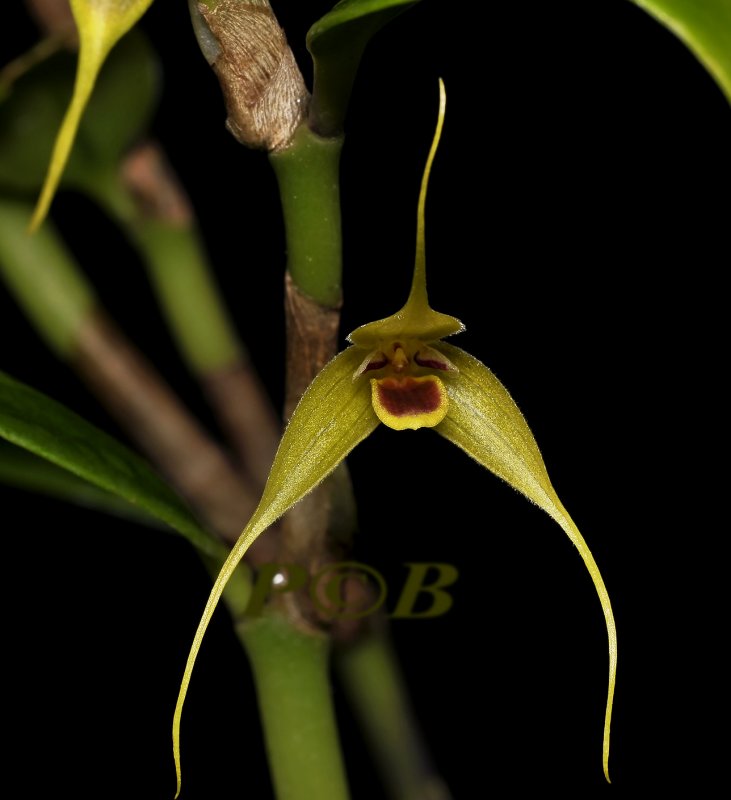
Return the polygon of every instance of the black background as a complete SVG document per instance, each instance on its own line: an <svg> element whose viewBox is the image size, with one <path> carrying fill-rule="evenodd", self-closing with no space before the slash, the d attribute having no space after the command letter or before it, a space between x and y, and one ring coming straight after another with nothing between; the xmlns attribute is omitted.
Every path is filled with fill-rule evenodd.
<svg viewBox="0 0 731 800"><path fill-rule="evenodd" d="M615 607L620 653L611 760L614 788L604 785L600 762L607 659L604 620L588 575L564 534L545 515L432 433L375 432L350 458L362 524L353 557L381 569L396 593L408 561L446 561L460 570L452 611L440 619L395 622L392 632L418 714L438 766L457 798L548 789L590 796L707 780L719 766L711 723L720 700L714 674L720 655L712 569L724 518L715 516L712 471L705 460L720 438L716 345L721 328L724 295L718 277L728 264L731 114L721 91L674 36L628 2L472 4L426 0L381 31L363 59L350 110L342 173L345 249L344 333L401 306L410 281L418 184L435 122L438 76L445 78L449 99L444 138L435 164L427 213L427 253L432 304L467 323L457 343L489 365L515 397L536 435L556 489L592 547ZM210 583L182 539L3 488L3 559L5 780L36 786L31 796L170 797L174 786L169 730L181 670ZM183 1L157 0L142 23L160 52L165 88L154 128L193 199L213 261L241 332L277 404L282 394L284 248L275 187L265 156L244 150L227 134L217 82L197 49ZM193 678L183 724L186 799L271 796L247 664L222 611L212 623ZM60 193L53 214L118 320L206 421L209 415L159 321L141 268L120 234L79 195ZM4 292L0 292L1 368L62 400L103 427L122 436L66 368L52 359ZM382 796L365 749L336 687L354 800ZM305 32L328 2L274 4L306 76ZM23 51L36 35L28 19L3 28L3 61Z"/></svg>

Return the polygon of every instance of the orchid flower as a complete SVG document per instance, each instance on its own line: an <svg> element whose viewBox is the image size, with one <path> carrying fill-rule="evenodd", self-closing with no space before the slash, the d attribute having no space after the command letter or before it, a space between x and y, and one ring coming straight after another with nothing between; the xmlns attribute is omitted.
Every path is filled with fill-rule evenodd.
<svg viewBox="0 0 731 800"><path fill-rule="evenodd" d="M324 367L303 395L285 431L260 502L217 577L196 632L182 681L173 721L173 744L179 794L181 781L179 739L182 708L201 642L226 584L250 545L261 533L330 474L351 450L382 423L395 430L430 427L465 451L470 456L534 502L559 524L578 550L590 574L604 613L609 643L609 681L603 740L603 768L607 781L610 726L617 660L616 630L609 597L596 562L582 536L553 489L535 439L513 399L489 369L467 352L441 340L465 330L460 320L433 310L428 303L425 274L424 213L429 175L442 130L446 104L444 85L440 80L440 106L437 127L424 172L418 204L416 258L410 295L404 307L392 316L359 327L348 338L352 344Z"/></svg>

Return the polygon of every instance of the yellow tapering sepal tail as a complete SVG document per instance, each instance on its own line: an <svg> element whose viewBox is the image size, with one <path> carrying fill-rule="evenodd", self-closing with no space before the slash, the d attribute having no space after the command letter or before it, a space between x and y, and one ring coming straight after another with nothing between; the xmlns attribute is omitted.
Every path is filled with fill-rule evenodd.
<svg viewBox="0 0 731 800"><path fill-rule="evenodd" d="M363 357L357 348L350 348L337 356L319 373L305 393L292 416L278 449L261 501L232 550L215 582L198 626L185 668L175 709L172 734L177 783L176 798L181 790L180 726L183 707L195 662L206 630L228 581L252 542L290 508L328 476L355 446L372 432L380 423L372 407L368 382L364 381L359 384L360 391L356 391L352 376Z"/></svg>
<svg viewBox="0 0 731 800"><path fill-rule="evenodd" d="M433 341L464 331L464 326L457 318L436 311L429 306L426 281L425 237L425 210L428 185L432 166L441 137L446 109L446 92L443 81L439 79L440 99L438 119L432 143L423 174L417 210L417 230L415 263L410 293L406 303L401 310L389 317L362 325L348 336L348 340L354 344L365 347L374 346L379 342L403 338L419 339L425 342Z"/></svg>
<svg viewBox="0 0 731 800"><path fill-rule="evenodd" d="M424 215L428 179L441 132L446 100L444 86L440 81L440 109L437 129L424 173L418 207L416 260L410 296L401 310L390 317L361 326L348 337L353 345L334 358L311 383L293 414L278 451L260 503L216 579L193 642L183 676L173 722L173 747L179 793L181 782L180 759L180 724L183 705L194 665L205 631L229 578L252 542L270 525L335 469L342 459L381 422L394 430L432 428L541 508L560 525L578 551L588 571L604 613L609 648L609 676L602 751L603 768L607 781L611 719L617 666L617 632L607 589L587 544L553 489L536 441L514 400L488 368L468 353L440 340L464 329L458 319L432 310L428 303L425 274Z"/></svg>
<svg viewBox="0 0 731 800"><path fill-rule="evenodd" d="M602 752L602 764L605 777L609 781L609 755L611 722L617 665L617 632L610 599L599 569L585 540L559 499L550 481L540 450L523 416L507 390L487 367L465 351L441 341L438 346L458 371L444 375L449 397L449 409L443 421L434 430L462 449L484 467L516 489L543 510L561 527L578 551L589 573L604 614L608 640L609 673Z"/></svg>
<svg viewBox="0 0 731 800"><path fill-rule="evenodd" d="M71 101L57 136L45 181L29 226L31 232L37 229L46 217L70 154L82 115L91 96L97 77L108 54L121 37L134 25L151 4L153 0L69 0L79 34L80 48L75 85Z"/></svg>

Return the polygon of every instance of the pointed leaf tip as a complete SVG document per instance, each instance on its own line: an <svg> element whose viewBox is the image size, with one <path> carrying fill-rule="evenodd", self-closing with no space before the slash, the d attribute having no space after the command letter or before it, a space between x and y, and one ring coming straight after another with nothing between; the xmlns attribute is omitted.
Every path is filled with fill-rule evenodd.
<svg viewBox="0 0 731 800"><path fill-rule="evenodd" d="M690 49L715 80L731 103L731 2L727 0L631 0L637 5L642 8L670 30Z"/></svg>
<svg viewBox="0 0 731 800"><path fill-rule="evenodd" d="M35 231L46 217L71 151L81 118L91 95L98 74L109 52L119 40L137 21L151 4L152 0L71 0L71 7L79 34L80 46L76 78L72 98L55 142L46 178L29 226L29 232Z"/></svg>
<svg viewBox="0 0 731 800"><path fill-rule="evenodd" d="M339 136L342 132L349 100L361 58L370 39L393 18L421 0L340 0L332 9L311 26L305 41L314 63L314 85L309 117L310 126L321 135L326 137Z"/></svg>
<svg viewBox="0 0 731 800"><path fill-rule="evenodd" d="M487 367L463 350L442 342L439 347L460 372L445 374L450 403L446 418L434 429L462 449L479 463L512 486L547 513L563 530L577 549L590 575L604 614L608 639L609 661L609 675L603 739L602 761L605 778L609 781L608 765L611 719L617 667L617 641L616 628L609 596L599 569L582 535L562 504L551 484L538 446L523 416L505 388Z"/></svg>

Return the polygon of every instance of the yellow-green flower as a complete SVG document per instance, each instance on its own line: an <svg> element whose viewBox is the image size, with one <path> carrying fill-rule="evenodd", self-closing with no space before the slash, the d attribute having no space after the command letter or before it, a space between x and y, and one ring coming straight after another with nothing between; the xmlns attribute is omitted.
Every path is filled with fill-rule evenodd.
<svg viewBox="0 0 731 800"><path fill-rule="evenodd" d="M205 632L226 583L251 543L270 525L330 474L357 444L369 435L381 422L396 430L431 427L539 506L560 525L577 548L591 576L605 616L609 642L609 681L603 744L603 769L608 778L609 733L617 660L616 631L609 597L597 566L586 543L554 491L534 437L511 396L487 367L463 350L441 340L464 329L459 319L434 311L428 304L425 275L424 234L424 211L429 174L442 129L446 98L440 81L440 110L437 128L424 173L418 205L416 261L410 295L404 307L393 316L360 327L348 336L351 346L334 358L317 376L302 397L283 436L260 503L219 574L205 608L187 662L174 717L173 736L179 790L180 786L179 729L182 708L193 666Z"/></svg>

